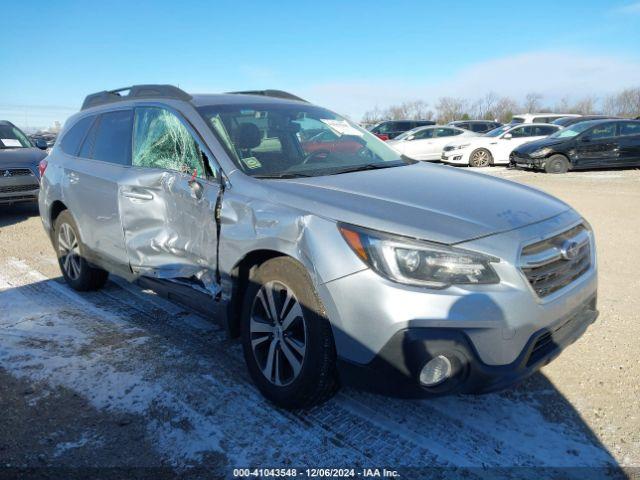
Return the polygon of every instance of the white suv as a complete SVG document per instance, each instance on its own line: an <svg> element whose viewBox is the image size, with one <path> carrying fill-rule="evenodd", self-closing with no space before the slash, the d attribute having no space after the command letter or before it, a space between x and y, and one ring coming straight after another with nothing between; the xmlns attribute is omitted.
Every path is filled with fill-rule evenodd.
<svg viewBox="0 0 640 480"><path fill-rule="evenodd" d="M510 125L525 123L551 123L556 120L560 118L573 117L579 117L582 115L576 114L554 113L528 113L524 114L513 115Z"/></svg>

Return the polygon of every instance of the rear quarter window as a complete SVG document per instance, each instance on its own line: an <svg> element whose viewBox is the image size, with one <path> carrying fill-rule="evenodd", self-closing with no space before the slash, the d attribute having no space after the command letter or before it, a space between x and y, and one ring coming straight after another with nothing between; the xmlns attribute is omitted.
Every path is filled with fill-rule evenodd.
<svg viewBox="0 0 640 480"><path fill-rule="evenodd" d="M556 132L559 129L549 126L536 126L533 132L533 136L546 136Z"/></svg>
<svg viewBox="0 0 640 480"><path fill-rule="evenodd" d="M95 114L81 119L72 126L63 137L60 146L63 152L70 155L77 156L80 146L88 131L95 119Z"/></svg>

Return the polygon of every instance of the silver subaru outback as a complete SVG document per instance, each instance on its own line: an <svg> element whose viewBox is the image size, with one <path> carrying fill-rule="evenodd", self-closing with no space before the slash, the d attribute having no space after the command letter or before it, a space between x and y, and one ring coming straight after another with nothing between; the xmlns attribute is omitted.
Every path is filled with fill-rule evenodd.
<svg viewBox="0 0 640 480"><path fill-rule="evenodd" d="M100 289L111 273L152 286L156 290L217 315L232 336L240 336L248 369L259 390L270 400L286 408L306 407L329 397L340 384L352 384L397 396L429 396L460 392L487 392L513 385L556 357L564 347L576 340L596 318L596 256L593 233L588 223L568 205L539 191L490 176L409 160L346 118L287 93L274 90L195 96L169 85L142 85L87 96L81 111L69 119L45 164L39 199L42 221L53 242L64 278L74 290Z"/></svg>

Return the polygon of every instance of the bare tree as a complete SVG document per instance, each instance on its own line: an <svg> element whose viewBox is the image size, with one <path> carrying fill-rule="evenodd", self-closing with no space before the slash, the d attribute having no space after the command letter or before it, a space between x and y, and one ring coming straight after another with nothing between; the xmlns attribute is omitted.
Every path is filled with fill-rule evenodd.
<svg viewBox="0 0 640 480"><path fill-rule="evenodd" d="M542 95L538 93L531 92L526 95L524 105L523 103L523 108L525 111L530 113L539 111L542 109L541 105Z"/></svg>
<svg viewBox="0 0 640 480"><path fill-rule="evenodd" d="M596 105L598 101L597 97L593 96L585 96L577 101L571 108L570 113L577 113L585 115L594 114L596 111Z"/></svg>
<svg viewBox="0 0 640 480"><path fill-rule="evenodd" d="M518 109L518 105L516 101L511 98L507 97L501 97L496 104L494 114L496 119L501 122L506 123L510 122L514 114Z"/></svg>
<svg viewBox="0 0 640 480"><path fill-rule="evenodd" d="M568 96L564 96L554 105L553 110L554 112L569 113L573 113L572 108L569 97Z"/></svg>
<svg viewBox="0 0 640 480"><path fill-rule="evenodd" d="M378 123L384 119L383 113L377 105L374 109L366 111L363 115L362 120L361 118L361 123L366 125Z"/></svg>
<svg viewBox="0 0 640 480"><path fill-rule="evenodd" d="M617 94L607 97L603 103L603 110L606 114L627 117L634 117L640 115L640 87L626 89Z"/></svg>
<svg viewBox="0 0 640 480"><path fill-rule="evenodd" d="M469 103L466 99L451 97L440 97L436 106L437 118L440 123L446 123L454 120L461 119L467 114Z"/></svg>
<svg viewBox="0 0 640 480"><path fill-rule="evenodd" d="M372 110L366 111L361 120L363 124L370 124L377 123L384 120L430 120L434 116L433 111L428 108L428 104L421 100L414 100L401 103L397 105L392 105L383 110L376 107Z"/></svg>
<svg viewBox="0 0 640 480"><path fill-rule="evenodd" d="M376 107L363 115L362 123L370 124L385 120L399 120L432 119L436 117L441 124L454 120L474 118L509 122L516 111L521 109L527 112L540 112L551 111L566 113L592 114L600 110L609 115L632 117L640 116L640 87L626 89L605 98L601 103L596 96L589 95L572 102L569 96L563 97L551 108L542 104L542 95L538 93L530 93L526 95L524 103L520 105L513 99L509 97L499 97L495 92L489 92L482 97L471 103L466 99L458 97L440 97L435 106L436 114L429 108L429 104L423 100L406 101L383 109Z"/></svg>
<svg viewBox="0 0 640 480"><path fill-rule="evenodd" d="M421 100L412 101L403 103L402 105L404 108L405 118L413 120L429 120L433 118L433 111L428 108L428 104Z"/></svg>
<svg viewBox="0 0 640 480"><path fill-rule="evenodd" d="M496 107L501 99L493 92L489 92L483 97L474 102L471 107L472 116L477 119L496 120Z"/></svg>

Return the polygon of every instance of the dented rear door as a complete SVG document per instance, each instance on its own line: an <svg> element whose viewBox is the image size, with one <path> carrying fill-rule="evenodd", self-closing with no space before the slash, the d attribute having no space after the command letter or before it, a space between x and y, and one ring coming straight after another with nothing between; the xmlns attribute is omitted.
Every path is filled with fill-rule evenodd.
<svg viewBox="0 0 640 480"><path fill-rule="evenodd" d="M119 204L128 259L133 272L139 275L168 279L188 279L197 280L213 293L218 290L215 275L217 242L215 212L219 191L218 183L207 178L205 163L206 159L192 129L174 112L162 107L137 107L135 111L132 153L132 166L120 180L119 189Z"/></svg>

